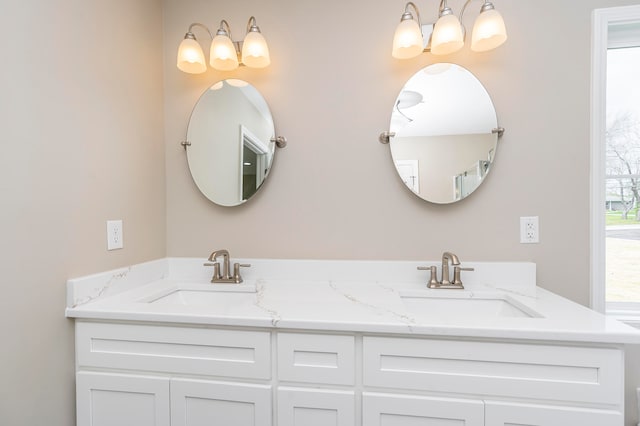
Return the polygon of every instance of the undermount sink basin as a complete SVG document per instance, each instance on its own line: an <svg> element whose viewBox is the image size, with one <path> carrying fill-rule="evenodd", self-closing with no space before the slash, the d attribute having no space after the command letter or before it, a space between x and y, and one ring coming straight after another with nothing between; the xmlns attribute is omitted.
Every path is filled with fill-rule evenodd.
<svg viewBox="0 0 640 426"><path fill-rule="evenodd" d="M249 302L253 302L255 298L253 293L256 293L256 283L253 282L238 284L178 284L174 287L139 301L155 305L209 306L213 306L220 304L227 306Z"/></svg>
<svg viewBox="0 0 640 426"><path fill-rule="evenodd" d="M508 318L539 318L541 315L506 295L493 294L489 295L479 295L467 292L456 294L439 295L429 292L429 294L401 294L401 299L406 309L414 316L421 317L448 319L463 318L485 319Z"/></svg>

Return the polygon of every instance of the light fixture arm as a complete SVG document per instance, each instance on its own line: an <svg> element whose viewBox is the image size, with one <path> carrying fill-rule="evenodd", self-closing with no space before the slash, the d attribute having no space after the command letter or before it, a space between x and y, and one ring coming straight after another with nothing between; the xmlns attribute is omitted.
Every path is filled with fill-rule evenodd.
<svg viewBox="0 0 640 426"><path fill-rule="evenodd" d="M452 8L449 8L447 4L447 0L441 0L440 3L438 11L439 13L439 17L440 17L451 14L453 13L451 9Z"/></svg>
<svg viewBox="0 0 640 426"><path fill-rule="evenodd" d="M233 40L231 30L229 25L227 21L223 19L222 21L221 19L220 25L216 33L216 35L224 35L228 37L229 39Z"/></svg>
<svg viewBox="0 0 640 426"><path fill-rule="evenodd" d="M401 20L412 19L412 17L411 13L409 9L411 7L413 8L415 12L417 17L417 21L420 29L422 28L420 13L417 7L414 3L410 1L406 4L404 13L402 16Z"/></svg>
<svg viewBox="0 0 640 426"><path fill-rule="evenodd" d="M487 0L483 0L483 4L480 10L480 13L490 10L496 9L495 8L495 7L492 2L491 2ZM466 1L460 12L459 19L462 23L462 19L467 7L473 0L466 0Z"/></svg>
<svg viewBox="0 0 640 426"><path fill-rule="evenodd" d="M248 21L247 24L246 29L246 33L253 32L260 32L260 30L258 26L257 27L257 22L254 16L251 16Z"/></svg>
<svg viewBox="0 0 640 426"><path fill-rule="evenodd" d="M189 26L188 31L185 37L191 38L195 40L195 37L192 30L195 26L205 29L211 39L213 39L212 33L211 32L208 27L203 24L199 23L195 22L197 23L193 23Z"/></svg>

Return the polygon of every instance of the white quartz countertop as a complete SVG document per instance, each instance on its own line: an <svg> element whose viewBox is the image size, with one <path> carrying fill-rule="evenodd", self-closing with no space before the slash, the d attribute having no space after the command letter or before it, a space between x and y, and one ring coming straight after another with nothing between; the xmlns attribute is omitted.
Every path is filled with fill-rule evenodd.
<svg viewBox="0 0 640 426"><path fill-rule="evenodd" d="M462 272L466 290L426 289L428 271L417 271L416 266L432 265L440 262L300 261L283 260L243 259L237 261L253 265L243 273L246 281L241 285L208 283L212 270L203 266L203 259L169 258L70 280L68 284L67 317L82 319L152 322L372 333L479 338L493 338L623 344L640 342L640 331L552 293L535 285L535 265L530 263L462 262L464 267L475 267L475 272Z"/></svg>

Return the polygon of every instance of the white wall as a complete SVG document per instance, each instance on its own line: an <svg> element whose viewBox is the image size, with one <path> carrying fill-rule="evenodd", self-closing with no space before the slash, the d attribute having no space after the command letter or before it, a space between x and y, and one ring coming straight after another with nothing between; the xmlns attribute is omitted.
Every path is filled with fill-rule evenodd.
<svg viewBox="0 0 640 426"><path fill-rule="evenodd" d="M68 278L165 256L164 149L162 123L162 9L158 0L5 0L0 3L0 50L3 58L0 70L0 219L2 234L0 249L0 424L8 426L34 425L65 426L75 425L73 321L64 318L65 284ZM124 250L106 252L106 219L124 219Z"/></svg>

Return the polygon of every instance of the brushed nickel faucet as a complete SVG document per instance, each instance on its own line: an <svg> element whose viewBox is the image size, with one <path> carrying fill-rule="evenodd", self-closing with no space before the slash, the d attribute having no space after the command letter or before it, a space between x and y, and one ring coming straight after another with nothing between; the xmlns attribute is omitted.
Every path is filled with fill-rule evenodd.
<svg viewBox="0 0 640 426"><path fill-rule="evenodd" d="M212 252L208 259L209 263L204 263L204 266L214 266L214 272L210 283L234 283L238 284L243 282L240 272L240 267L250 267L250 264L245 264L235 263L234 266L233 276L230 275L230 258L228 250L223 249ZM220 264L217 260L219 256L223 257L222 273L220 269Z"/></svg>
<svg viewBox="0 0 640 426"><path fill-rule="evenodd" d="M440 281L437 280L437 266L423 267L417 267L418 270L430 270L430 279L426 287L436 289L464 289L464 287L460 277L462 271L473 271L475 268L464 268L460 267L460 260L454 253L448 252L444 252L442 256L442 276ZM449 262L454 266L454 271L453 282L450 281Z"/></svg>
<svg viewBox="0 0 640 426"><path fill-rule="evenodd" d="M449 261L451 261L452 266L456 266L460 264L459 258L454 254L450 252L444 252L442 256L442 278L440 282L440 286L449 286L452 284L449 278Z"/></svg>

